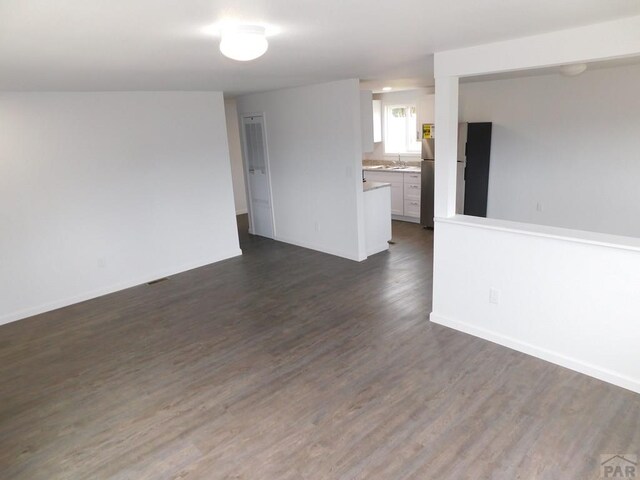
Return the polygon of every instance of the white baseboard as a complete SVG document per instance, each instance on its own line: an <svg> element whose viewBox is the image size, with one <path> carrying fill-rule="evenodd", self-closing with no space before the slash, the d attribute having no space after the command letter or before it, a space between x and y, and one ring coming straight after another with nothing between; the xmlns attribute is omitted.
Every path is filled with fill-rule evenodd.
<svg viewBox="0 0 640 480"><path fill-rule="evenodd" d="M384 251L388 251L389 250L389 246L388 242L383 243L385 244L380 244L371 248L367 250L367 256L371 256Z"/></svg>
<svg viewBox="0 0 640 480"><path fill-rule="evenodd" d="M33 316L99 297L122 290L143 284L157 279L166 277L177 274L234 257L242 255L242 250L236 249L206 260L183 265L180 267L163 270L158 271L112 285L86 292L81 293L70 297L4 314L0 316L0 325L24 319Z"/></svg>
<svg viewBox="0 0 640 480"><path fill-rule="evenodd" d="M432 312L430 316L430 321L492 342L512 349L553 363L635 392L640 394L640 379L635 379L611 370L604 368L552 351L522 341L493 331L488 330L463 322L444 317Z"/></svg>
<svg viewBox="0 0 640 480"><path fill-rule="evenodd" d="M275 240L301 247L344 258L351 260L358 261L358 262L366 259L366 256L362 258L358 255L353 255L352 253L338 250L328 249L320 245L314 244L310 242L303 242L291 239L285 237L277 236L273 238Z"/></svg>
<svg viewBox="0 0 640 480"><path fill-rule="evenodd" d="M392 220L396 220L401 221L412 223L420 223L420 218L404 216L400 215L393 214L392 216Z"/></svg>

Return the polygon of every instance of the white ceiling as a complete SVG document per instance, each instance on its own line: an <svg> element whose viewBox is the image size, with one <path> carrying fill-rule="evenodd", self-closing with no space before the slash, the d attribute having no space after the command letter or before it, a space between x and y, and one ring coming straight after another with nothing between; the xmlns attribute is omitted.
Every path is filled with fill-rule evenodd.
<svg viewBox="0 0 640 480"><path fill-rule="evenodd" d="M236 2L215 0L0 0L0 90L222 90L231 95L353 77L357 77L377 85L393 80L399 85L424 86L432 84L432 52L521 36L640 14L640 0L340 0L245 0ZM270 38L270 49L264 57L250 63L238 63L220 56L216 38L205 28L223 18L275 26L280 32Z"/></svg>

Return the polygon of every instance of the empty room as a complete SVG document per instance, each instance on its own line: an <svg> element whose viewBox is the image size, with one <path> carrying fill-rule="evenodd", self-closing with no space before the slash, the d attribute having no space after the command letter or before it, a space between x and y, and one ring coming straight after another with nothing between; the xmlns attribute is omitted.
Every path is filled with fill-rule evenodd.
<svg viewBox="0 0 640 480"><path fill-rule="evenodd" d="M640 4L637 0L441 1L363 2L185 0L181 1L7 0L0 3L0 479L102 479L391 480L410 479L559 479L640 478L640 65Z"/></svg>

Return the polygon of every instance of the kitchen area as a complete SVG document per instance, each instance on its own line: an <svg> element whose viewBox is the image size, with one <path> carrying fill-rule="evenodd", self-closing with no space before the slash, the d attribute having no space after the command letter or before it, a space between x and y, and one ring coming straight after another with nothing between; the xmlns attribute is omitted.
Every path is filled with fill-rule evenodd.
<svg viewBox="0 0 640 480"><path fill-rule="evenodd" d="M435 156L435 123L434 106L435 96L432 89L414 89L395 91L390 87L384 87L381 91L361 90L362 139L363 151L362 169L363 189L365 193L365 215L367 219L376 218L376 226L385 225L383 231L377 231L376 249L370 249L371 254L386 250L379 239L386 235L391 242L391 220L414 223L428 229L433 229ZM459 124L456 214L486 216L488 192L492 125L489 121ZM368 193L373 189L377 190L385 188L387 200L376 202L376 212L368 212L372 209L367 202ZM374 235L373 230L367 229L367 236Z"/></svg>

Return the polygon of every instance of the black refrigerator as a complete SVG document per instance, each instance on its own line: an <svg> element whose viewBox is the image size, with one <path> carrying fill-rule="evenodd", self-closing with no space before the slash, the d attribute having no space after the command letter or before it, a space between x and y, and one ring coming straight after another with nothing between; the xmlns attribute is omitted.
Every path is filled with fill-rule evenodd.
<svg viewBox="0 0 640 480"><path fill-rule="evenodd" d="M457 198L456 213L473 216L486 217L490 163L492 122L459 123L458 134L457 185L456 200ZM421 224L426 228L433 228L434 204L435 150L434 139L422 140L421 191Z"/></svg>

